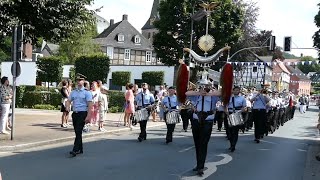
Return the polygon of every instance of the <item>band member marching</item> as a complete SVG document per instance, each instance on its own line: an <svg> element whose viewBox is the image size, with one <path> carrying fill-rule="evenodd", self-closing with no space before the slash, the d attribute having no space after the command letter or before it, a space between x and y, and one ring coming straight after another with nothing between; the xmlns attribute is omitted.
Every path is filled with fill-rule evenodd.
<svg viewBox="0 0 320 180"><path fill-rule="evenodd" d="M147 116L145 116L145 118L139 120L140 128L141 131L138 138L138 141L141 142L144 140L146 140L147 135L146 130L147 122L149 118L152 107L155 101L153 94L148 90L148 85L147 83L143 83L142 86L142 91L136 95L135 99L137 106L137 111L142 110L147 110Z"/></svg>
<svg viewBox="0 0 320 180"><path fill-rule="evenodd" d="M260 143L260 139L263 138L264 134L266 130L267 115L266 108L267 103L271 100L270 99L267 95L267 91L265 89L261 90L261 93L259 93L255 94L251 100L253 103L253 110L254 128L255 142L258 143Z"/></svg>
<svg viewBox="0 0 320 180"><path fill-rule="evenodd" d="M218 99L217 95L220 93L215 91L210 93L210 88L206 87L207 88L201 88L199 92L190 91L185 94L190 97L194 96L198 97L194 105L194 109L193 120L191 121L192 127L192 132L196 150L196 154L197 166L192 171L197 171L197 175L202 176L204 173L204 166L207 154L208 143L210 139L212 131L214 117L214 113Z"/></svg>
<svg viewBox="0 0 320 180"><path fill-rule="evenodd" d="M164 117L167 127L166 144L172 142L174 129L176 124L179 120L178 103L177 98L175 94L175 90L173 87L169 87L169 95L163 99L162 104L163 104L164 112ZM172 114L171 118L167 116L170 114Z"/></svg>
<svg viewBox="0 0 320 180"><path fill-rule="evenodd" d="M240 88L241 87L237 86L233 88L233 95L230 99L230 101L228 107L228 111L225 113L229 113L229 115L235 113L238 111L245 112L246 110L246 100L243 96L239 96L240 92ZM235 147L238 140L239 130L240 126L233 126L230 124L228 124L229 136L228 138L230 142L230 146L229 150L232 152L236 151L235 150ZM227 119L228 116L226 114L225 119L225 121L229 121ZM241 114L242 116L242 113Z"/></svg>

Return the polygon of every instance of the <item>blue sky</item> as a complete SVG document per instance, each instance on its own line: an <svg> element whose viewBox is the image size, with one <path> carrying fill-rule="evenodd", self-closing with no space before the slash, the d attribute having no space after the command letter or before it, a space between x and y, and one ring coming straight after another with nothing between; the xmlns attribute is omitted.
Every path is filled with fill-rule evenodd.
<svg viewBox="0 0 320 180"><path fill-rule="evenodd" d="M251 0L252 2L256 2L258 7L260 8L259 13L258 21L256 25L257 29L266 30L272 30L276 36L277 42L276 40L277 45L282 47L284 36L292 36L293 46L295 48L311 48L313 45L312 37L317 28L314 23L314 17L318 12L319 9L317 5L318 0L307 0L303 1L299 0ZM136 28L140 30L149 17L152 6L153 0L95 0L95 4L91 6L94 8L104 6L98 14L108 20L115 19L115 22L121 21L123 14L128 14L130 23ZM317 57L317 52L314 50L293 50L290 52L299 57L301 53L315 57Z"/></svg>

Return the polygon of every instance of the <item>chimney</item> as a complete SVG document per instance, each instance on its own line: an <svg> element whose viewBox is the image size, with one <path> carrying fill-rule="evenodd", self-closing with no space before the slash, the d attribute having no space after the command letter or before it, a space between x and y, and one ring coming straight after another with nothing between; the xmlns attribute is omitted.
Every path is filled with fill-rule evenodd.
<svg viewBox="0 0 320 180"><path fill-rule="evenodd" d="M110 26L114 25L114 19L110 19Z"/></svg>
<svg viewBox="0 0 320 180"><path fill-rule="evenodd" d="M124 14L123 16L123 20L129 21L128 20L128 15Z"/></svg>

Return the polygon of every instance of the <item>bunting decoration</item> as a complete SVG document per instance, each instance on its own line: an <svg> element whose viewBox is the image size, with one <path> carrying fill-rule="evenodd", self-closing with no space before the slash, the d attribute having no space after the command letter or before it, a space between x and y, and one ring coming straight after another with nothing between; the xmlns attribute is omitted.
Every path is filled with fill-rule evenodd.
<svg viewBox="0 0 320 180"><path fill-rule="evenodd" d="M266 65L268 66L282 64L291 66L296 65L308 65L319 64L320 62L320 61L301 61L297 62L228 62L235 65L250 66L257 66Z"/></svg>

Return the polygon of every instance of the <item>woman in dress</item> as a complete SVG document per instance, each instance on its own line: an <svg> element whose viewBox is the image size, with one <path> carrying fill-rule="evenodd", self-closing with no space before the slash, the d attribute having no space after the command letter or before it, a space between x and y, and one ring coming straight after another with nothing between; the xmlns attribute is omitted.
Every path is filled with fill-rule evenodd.
<svg viewBox="0 0 320 180"><path fill-rule="evenodd" d="M93 99L93 105L91 120L91 125L90 123L91 127L93 125L98 126L97 122L99 117L99 113L98 115L99 109L98 98L100 93L101 92L96 89L98 89L97 86L97 82L95 81L93 81L91 87L91 91Z"/></svg>
<svg viewBox="0 0 320 180"><path fill-rule="evenodd" d="M60 91L62 97L61 104L61 110L62 114L61 119L61 127L65 127L64 128L68 127L67 123L69 115L69 111L67 109L69 108L66 108L66 102L68 99L70 92L69 94L68 86L68 82L65 80L63 80L62 83L62 87Z"/></svg>
<svg viewBox="0 0 320 180"><path fill-rule="evenodd" d="M133 83L132 85L131 83L127 85L127 90L125 96L126 101L125 112L127 115L125 120L125 124L128 124L128 126L131 130L131 123L133 122L130 122L131 117L135 111L134 102Z"/></svg>

